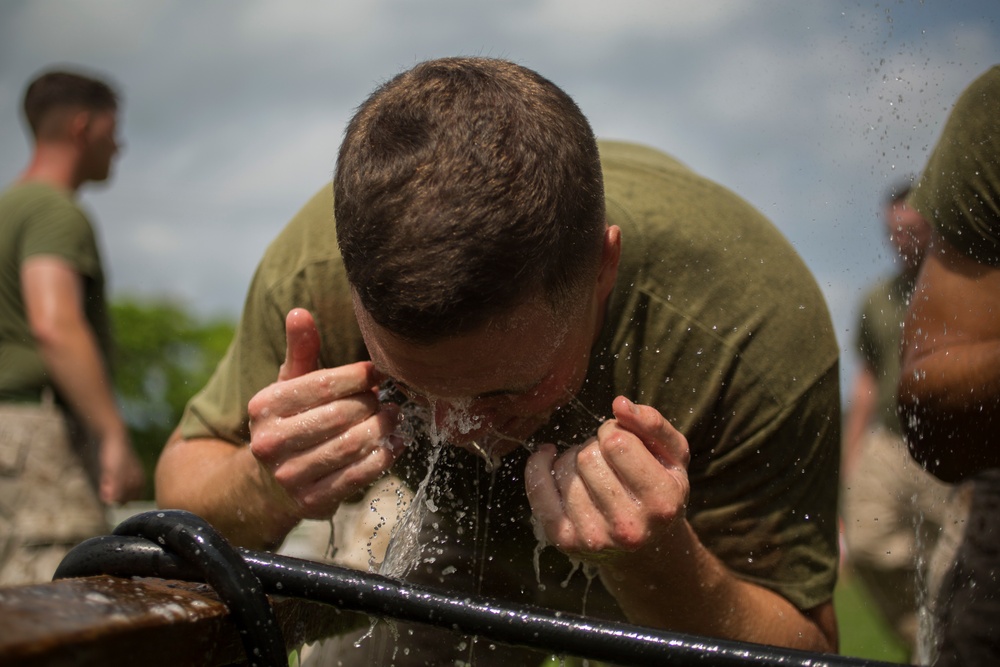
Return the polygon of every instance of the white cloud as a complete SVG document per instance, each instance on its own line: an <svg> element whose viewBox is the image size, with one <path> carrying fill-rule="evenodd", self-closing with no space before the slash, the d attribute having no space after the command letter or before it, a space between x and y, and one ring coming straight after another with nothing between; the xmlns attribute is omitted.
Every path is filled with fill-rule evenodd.
<svg viewBox="0 0 1000 667"><path fill-rule="evenodd" d="M23 41L23 46L35 54L55 61L62 60L76 61L84 53L89 60L99 60L123 55L137 48L155 27L159 18L170 9L170 3L165 0L145 0L141 2L126 0L90 0L86 2L65 2L58 0L34 0L29 3L22 3L17 29L31 37Z"/></svg>
<svg viewBox="0 0 1000 667"><path fill-rule="evenodd" d="M729 26L738 24L744 17L755 11L753 3L730 3L689 0L666 2L659 0L618 0L611 2L600 0L543 0L527 7L541 30L555 30L598 41L609 38L617 40L624 35L651 35L666 40L673 39L696 40L710 34L715 34Z"/></svg>
<svg viewBox="0 0 1000 667"><path fill-rule="evenodd" d="M384 18L385 2L350 2L339 0L293 0L285 2L274 2L270 0L254 0L238 6L234 21L240 34L253 43L271 43L310 42L315 40L321 43L347 40L350 45L365 39Z"/></svg>

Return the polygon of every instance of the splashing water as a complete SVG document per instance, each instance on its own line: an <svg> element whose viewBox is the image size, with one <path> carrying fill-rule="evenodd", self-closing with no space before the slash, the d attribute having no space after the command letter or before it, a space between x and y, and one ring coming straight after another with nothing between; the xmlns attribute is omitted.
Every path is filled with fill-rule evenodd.
<svg viewBox="0 0 1000 667"><path fill-rule="evenodd" d="M378 568L379 573L390 577L403 578L412 570L418 560L420 547L418 539L427 511L428 490L442 447L440 439L432 440L433 445L426 474L402 515L392 528L390 538L385 550L384 557ZM397 434L404 438L408 446L415 442L418 427L431 422L431 414L427 408L409 400L405 400L390 379L379 388L379 400L383 402L397 402L403 419L397 429Z"/></svg>
<svg viewBox="0 0 1000 667"><path fill-rule="evenodd" d="M927 571L928 564L926 554L927 548L925 544L926 535L923 529L924 517L923 512L917 512L915 519L914 529L916 536L915 554L916 560L916 599L918 628L917 633L917 644L915 648L915 658L920 662L916 664L932 664L934 656L934 628L933 615L930 606L929 585ZM915 503L917 499L913 498L911 502Z"/></svg>
<svg viewBox="0 0 1000 667"><path fill-rule="evenodd" d="M478 570L476 578L477 586L477 593L482 593L483 584L487 559L487 546L489 542L490 529L490 510L493 504L493 494L496 483L497 465L489 465L490 478L485 516L483 518L484 523L483 525L481 549L477 559L478 566Z"/></svg>
<svg viewBox="0 0 1000 667"><path fill-rule="evenodd" d="M431 483L437 463L451 433L467 434L480 428L481 420L470 412L471 400L453 402L440 428L433 417L436 412L436 402L432 401L429 407L420 406L412 401L404 401L400 406L410 443L414 440L416 427L426 432L432 445L426 474L420 483L412 500L401 518L393 528L384 559L379 568L379 573L393 578L403 578L414 568L419 560L422 546L418 540L428 511L434 512L438 509L430 496ZM473 442L476 449L487 462L488 469L492 471L499 462L477 443ZM394 393L390 382L380 389L380 400L391 400Z"/></svg>
<svg viewBox="0 0 1000 667"><path fill-rule="evenodd" d="M476 454L489 474L488 487L479 491L486 493L485 514L476 516L474 574L477 591L482 591L490 554L491 511L498 472L502 469L500 457L492 453L490 443L502 440L514 442L530 452L534 450L534 441L513 437L490 428L470 410L472 401L449 401L449 409L439 425L434 418L437 406L433 400L429 406L421 406L409 400L400 400L401 396L391 385L381 388L379 398L384 401L391 400L398 403L404 418L400 433L408 443L414 442L418 434L427 437L429 443L427 472L421 480L411 501L393 526L383 560L377 569L380 574L401 579L409 575L420 562L430 544L420 544L424 524L437 509L434 499L441 490L438 470L441 454L451 437L457 434L465 435L481 430L481 435L468 441L468 449ZM569 435L574 441L582 442L596 433L596 428L605 422L607 418L597 414L574 394L566 390L566 401L559 409L582 418L582 422L595 424L592 431ZM549 544L540 525L531 517L531 522L537 543L533 556L534 574L540 590L544 590L540 559L541 553ZM581 604L585 613L591 584L597 573L597 567L571 559L572 568L561 585L565 587L576 572L582 571L587 580ZM468 659L472 662L475 639L468 644ZM427 562L435 560L432 553Z"/></svg>
<svg viewBox="0 0 1000 667"><path fill-rule="evenodd" d="M379 574L402 579L414 568L418 560L420 551L419 535L429 508L428 503L428 488L443 447L437 443L432 449L427 472L409 505L393 529L383 562L379 565Z"/></svg>
<svg viewBox="0 0 1000 667"><path fill-rule="evenodd" d="M536 580L539 590L544 591L546 587L542 582L540 562L541 553L549 544L543 528L533 515L530 520L534 535L537 541L533 554L533 564Z"/></svg>
<svg viewBox="0 0 1000 667"><path fill-rule="evenodd" d="M487 470L492 472L499 466L500 462L499 457L493 454L485 447L479 444L475 439L469 442L470 447L484 460Z"/></svg>

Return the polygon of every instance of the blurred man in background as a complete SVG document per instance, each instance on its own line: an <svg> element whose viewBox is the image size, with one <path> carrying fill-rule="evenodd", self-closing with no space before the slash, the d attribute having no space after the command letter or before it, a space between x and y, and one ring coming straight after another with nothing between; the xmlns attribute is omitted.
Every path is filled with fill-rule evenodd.
<svg viewBox="0 0 1000 667"><path fill-rule="evenodd" d="M136 498L144 486L144 474L115 401L109 370L110 329L105 304L105 278L92 222L76 202L76 193L84 183L106 181L119 148L117 137L117 95L106 82L73 72L51 71L32 80L24 96L24 112L33 140L33 152L26 170L0 197L0 584L29 583L48 580L65 553L80 540L107 532L105 506Z"/></svg>
<svg viewBox="0 0 1000 667"><path fill-rule="evenodd" d="M929 655L919 656L923 662L944 666L1000 665L1000 499L1000 246L1000 66L994 66L970 84L958 99L908 203L934 226L931 245L920 271L905 323L902 368L898 393L909 450L927 469L946 482L961 483L970 492L971 504L958 550L939 558L952 566L940 587L933 583L935 628L928 639L934 643Z"/></svg>
<svg viewBox="0 0 1000 667"><path fill-rule="evenodd" d="M854 381L845 421L842 466L842 509L846 547L845 561L853 574L861 579L892 629L912 653L915 646L918 623L918 592L923 589L920 563L932 549L943 526L953 519L952 487L933 477L910 457L903 438L896 402L900 363L900 345L903 323L919 268L932 233L929 223L905 202L910 190L909 183L900 183L887 194L881 219L899 266L895 274L877 283L865 296L858 323L857 346L862 360Z"/></svg>

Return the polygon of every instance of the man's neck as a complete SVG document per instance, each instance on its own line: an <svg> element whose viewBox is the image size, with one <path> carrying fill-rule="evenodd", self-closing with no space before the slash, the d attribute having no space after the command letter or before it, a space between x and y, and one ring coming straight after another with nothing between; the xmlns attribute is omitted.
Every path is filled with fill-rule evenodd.
<svg viewBox="0 0 1000 667"><path fill-rule="evenodd" d="M19 178L17 183L44 183L73 195L74 196L84 180L80 178L78 166L79 162L75 152L66 147L58 145L37 145L30 162Z"/></svg>

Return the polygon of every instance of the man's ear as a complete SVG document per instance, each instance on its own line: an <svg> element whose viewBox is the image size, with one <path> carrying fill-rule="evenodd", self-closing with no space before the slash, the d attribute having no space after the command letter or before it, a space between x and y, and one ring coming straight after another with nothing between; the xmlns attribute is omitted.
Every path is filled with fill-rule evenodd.
<svg viewBox="0 0 1000 667"><path fill-rule="evenodd" d="M610 294L614 286L616 279L621 256L621 231L619 227L613 225L606 228L604 235L600 270L597 282L597 293L603 298Z"/></svg>
<svg viewBox="0 0 1000 667"><path fill-rule="evenodd" d="M68 114L66 129L68 137L75 143L89 139L89 132L92 119L92 115L90 111L83 109L79 109L73 111Z"/></svg>

